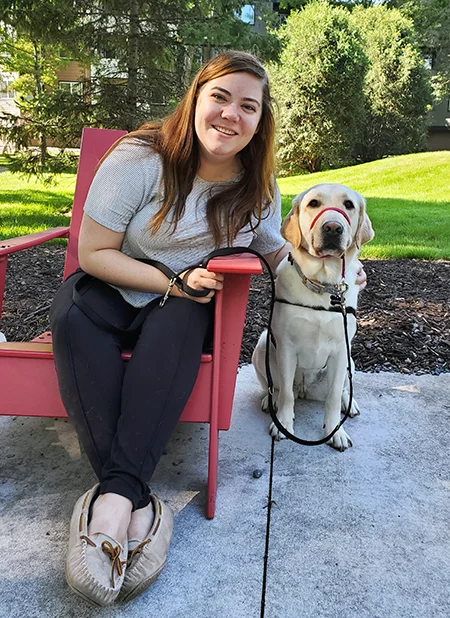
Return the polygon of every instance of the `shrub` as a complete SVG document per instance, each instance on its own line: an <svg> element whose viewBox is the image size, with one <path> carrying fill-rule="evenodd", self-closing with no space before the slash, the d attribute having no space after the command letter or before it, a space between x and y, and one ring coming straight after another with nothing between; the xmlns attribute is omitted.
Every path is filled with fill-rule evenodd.
<svg viewBox="0 0 450 618"><path fill-rule="evenodd" d="M346 9L332 6L322 2L313 2L300 11L291 14L281 32L284 47L281 53L280 63L270 67L272 88L281 110L279 141L279 162L284 173L291 174L297 173L303 169L311 172L318 171L323 166L337 165L347 159L361 128L364 105L363 88L367 62L358 33Z"/></svg>
<svg viewBox="0 0 450 618"><path fill-rule="evenodd" d="M426 114L432 98L428 77L420 51L415 45L413 23L396 9L389 9L384 6L374 6L368 8L358 7L351 13L351 20L362 36L369 63L364 85L365 107L365 119L359 139L353 151L354 157L360 161L369 161L388 155L396 155L425 150L427 129Z"/></svg>

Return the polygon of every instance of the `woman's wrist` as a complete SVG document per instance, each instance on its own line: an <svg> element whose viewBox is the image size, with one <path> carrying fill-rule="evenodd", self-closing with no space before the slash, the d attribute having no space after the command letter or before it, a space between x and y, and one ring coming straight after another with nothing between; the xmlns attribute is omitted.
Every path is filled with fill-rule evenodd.
<svg viewBox="0 0 450 618"><path fill-rule="evenodd" d="M177 285L174 285L171 290L169 296L177 297L180 298L185 297L185 295L180 288L179 289Z"/></svg>

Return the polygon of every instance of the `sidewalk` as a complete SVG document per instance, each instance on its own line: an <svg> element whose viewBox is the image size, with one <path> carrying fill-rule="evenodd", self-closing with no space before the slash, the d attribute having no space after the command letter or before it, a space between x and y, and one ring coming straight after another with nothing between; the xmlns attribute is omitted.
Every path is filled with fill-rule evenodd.
<svg viewBox="0 0 450 618"><path fill-rule="evenodd" d="M326 446L307 448L285 441L275 444L273 498L265 618L442 618L450 616L450 440L450 374L431 376L357 373L354 392L362 410L361 416L347 421L346 428L355 446L341 454ZM0 589L0 618L123 618L256 618L260 616L271 442L267 432L268 416L259 411L259 389L251 366L240 370L231 430L221 434L218 501L215 520L209 521L204 517L208 427L180 423L151 485L177 511L173 541L167 567L154 586L131 604L95 610L69 591L64 581L64 565L69 521L74 502L95 480L85 456L81 457L76 436L66 420L0 417L1 439L0 531L3 544ZM305 437L321 430L320 404L298 404L296 431ZM253 470L263 471L260 478L253 477Z"/></svg>

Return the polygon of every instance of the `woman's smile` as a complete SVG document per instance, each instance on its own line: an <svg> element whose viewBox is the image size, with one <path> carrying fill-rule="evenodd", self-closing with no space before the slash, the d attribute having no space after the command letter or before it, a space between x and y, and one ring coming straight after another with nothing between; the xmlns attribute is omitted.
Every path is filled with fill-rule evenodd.
<svg viewBox="0 0 450 618"><path fill-rule="evenodd" d="M229 136L233 136L237 135L237 132L225 127L221 126L213 125L213 128L220 133Z"/></svg>

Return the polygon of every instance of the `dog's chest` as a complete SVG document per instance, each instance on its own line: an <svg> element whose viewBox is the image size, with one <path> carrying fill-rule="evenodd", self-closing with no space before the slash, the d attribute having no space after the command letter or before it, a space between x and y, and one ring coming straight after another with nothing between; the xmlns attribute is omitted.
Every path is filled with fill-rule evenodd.
<svg viewBox="0 0 450 618"><path fill-rule="evenodd" d="M297 367L303 370L319 371L326 366L330 357L345 351L345 334L342 314L326 310L330 307L330 294L316 294L305 288L297 274L288 266L279 276L277 282L277 297L286 300L289 304L278 302L275 306L273 320L273 328L276 340L283 349L295 350L297 358ZM353 315L347 316L349 340L352 339L356 331L356 321ZM299 373L298 378L299 382L305 379L304 375ZM303 390L304 386L299 383L299 389Z"/></svg>
<svg viewBox="0 0 450 618"><path fill-rule="evenodd" d="M295 307L292 313L296 314L291 320L291 324L290 335L293 339L294 346L300 356L314 357L325 359L338 348L344 344L344 333L341 315L314 310ZM317 363L313 366L317 367Z"/></svg>

